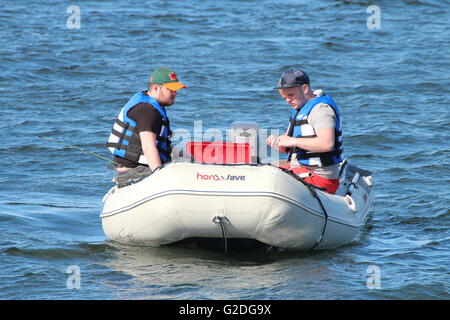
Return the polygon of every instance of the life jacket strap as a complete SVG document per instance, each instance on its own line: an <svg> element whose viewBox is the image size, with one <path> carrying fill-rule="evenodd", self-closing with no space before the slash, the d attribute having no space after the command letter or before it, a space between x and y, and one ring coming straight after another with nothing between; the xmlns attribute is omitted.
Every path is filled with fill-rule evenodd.
<svg viewBox="0 0 450 320"><path fill-rule="evenodd" d="M290 118L290 122L292 126L299 126L303 125L308 124L308 123L307 119L297 120Z"/></svg>

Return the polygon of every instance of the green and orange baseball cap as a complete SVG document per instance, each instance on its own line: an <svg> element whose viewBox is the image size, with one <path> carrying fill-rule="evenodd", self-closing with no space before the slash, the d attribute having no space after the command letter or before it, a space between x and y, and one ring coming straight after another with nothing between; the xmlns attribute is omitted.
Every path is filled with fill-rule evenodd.
<svg viewBox="0 0 450 320"><path fill-rule="evenodd" d="M152 74L150 78L150 82L155 84L159 84L163 85L169 89L175 91L186 87L185 85L178 81L178 77L177 76L172 70L164 66L157 68Z"/></svg>

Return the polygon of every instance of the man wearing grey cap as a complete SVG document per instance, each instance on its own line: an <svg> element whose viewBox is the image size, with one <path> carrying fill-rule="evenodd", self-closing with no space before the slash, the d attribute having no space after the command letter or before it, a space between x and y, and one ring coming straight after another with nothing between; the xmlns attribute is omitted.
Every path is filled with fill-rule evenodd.
<svg viewBox="0 0 450 320"><path fill-rule="evenodd" d="M289 154L288 165L282 166L298 174L306 175L305 181L314 185L325 189L330 193L335 193L339 185L338 175L339 171L339 165L343 159L343 146L340 110L334 101L320 90L312 91L308 75L300 69L293 69L283 73L276 88L280 95L292 108L289 126L286 133L278 137L272 135L268 137L267 143L270 147Z"/></svg>

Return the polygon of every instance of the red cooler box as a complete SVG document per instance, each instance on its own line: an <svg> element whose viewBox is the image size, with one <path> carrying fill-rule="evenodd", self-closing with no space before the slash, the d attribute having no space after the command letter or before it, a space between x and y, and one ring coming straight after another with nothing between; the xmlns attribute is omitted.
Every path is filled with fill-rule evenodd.
<svg viewBox="0 0 450 320"><path fill-rule="evenodd" d="M251 147L249 143L236 143L218 142L187 142L184 150L192 155L195 162L218 164L228 164L251 163Z"/></svg>

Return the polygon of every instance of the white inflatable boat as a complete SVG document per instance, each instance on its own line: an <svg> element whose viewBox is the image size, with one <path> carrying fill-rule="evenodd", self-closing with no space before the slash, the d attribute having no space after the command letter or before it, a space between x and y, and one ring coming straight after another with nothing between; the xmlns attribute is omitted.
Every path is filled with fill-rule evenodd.
<svg viewBox="0 0 450 320"><path fill-rule="evenodd" d="M227 248L227 241L238 240L249 240L277 248L304 250L334 248L349 242L355 238L363 225L373 198L371 173L346 163L341 169L341 184L336 194L331 194L305 183L297 176L270 164L245 163L224 165L186 162L171 162L142 179L124 187L113 186L103 198L104 206L101 215L102 223L105 234L111 240L127 244L153 246L175 243L189 239L201 239L211 241L218 238Z"/></svg>

